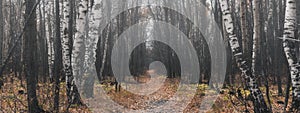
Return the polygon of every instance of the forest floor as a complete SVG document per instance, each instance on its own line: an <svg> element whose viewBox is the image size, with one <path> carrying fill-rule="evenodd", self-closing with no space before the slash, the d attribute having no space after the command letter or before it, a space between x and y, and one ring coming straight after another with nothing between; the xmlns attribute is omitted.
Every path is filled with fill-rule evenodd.
<svg viewBox="0 0 300 113"><path fill-rule="evenodd" d="M114 86L108 85L95 85L95 87L102 87L105 91L109 98L105 98L113 101L119 104L119 106L112 104L108 104L106 100L100 100L104 97L96 94L93 100L86 99L85 102L88 102L89 106L98 105L103 107L94 107L92 110L85 106L72 106L69 108L69 112L74 113L88 113L93 111L102 112L120 112L125 109L136 110L145 110L148 112L176 112L176 109L183 107L185 112L191 113L200 111L200 107L203 102L203 99L214 100L215 96L215 90L210 89L207 84L203 84L197 85L197 90L195 94L185 95L186 96L192 96L192 100L190 102L187 106L183 105L182 100L175 98L174 100L173 95L178 92L177 89L178 83L179 83L177 79L166 79L166 80L163 86L159 88L156 92L147 96L142 96L131 93L126 90L121 88L119 92L116 91ZM20 113L26 113L27 103L26 88L22 85L20 80L16 78L9 78L3 87L0 91L0 113L9 113L13 112ZM217 97L216 101L211 103L212 106L210 110L205 112L212 113L226 113L228 112L233 113L248 112L246 111L253 112L251 102L248 100L242 99L241 94L245 97L249 96L249 91L245 90L241 90L239 94L236 88L225 88L220 90L221 94ZM47 83L39 83L37 89L37 94L40 106L45 110L51 112L53 107L53 89L52 91L53 84ZM270 98L273 112L283 112L284 104L284 96L277 96L277 87L271 85L270 90ZM66 112L67 106L67 100L66 95L65 84L61 82L60 103L60 112ZM165 103L172 102L176 103L175 105L170 107L166 108ZM265 88L262 88L262 91L265 91ZM121 105L124 108L119 109Z"/></svg>

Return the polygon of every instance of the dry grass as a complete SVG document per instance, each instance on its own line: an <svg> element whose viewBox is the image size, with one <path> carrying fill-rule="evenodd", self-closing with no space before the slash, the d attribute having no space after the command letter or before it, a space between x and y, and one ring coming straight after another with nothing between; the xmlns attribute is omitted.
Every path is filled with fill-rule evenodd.
<svg viewBox="0 0 300 113"><path fill-rule="evenodd" d="M115 92L114 86L105 85L95 85L95 87L102 87L106 90L107 94L113 101L126 108L136 110L141 110L149 108L149 103L154 102L166 101L170 99L176 93L178 86L179 80L175 79L167 79L162 87L160 87L158 91L150 95L144 96L134 94L129 92L125 89L121 88L120 92ZM21 113L27 111L27 100L26 89L23 84L21 86L21 81L16 78L10 78L5 80L8 82L6 82L0 92L0 113L7 113L14 112ZM251 101L246 101L249 105L245 107L242 101L233 96L229 95L229 89L222 89L222 95L221 93L215 103L213 103L211 110L206 111L212 113L243 112L248 108L251 113ZM54 84L48 83L38 83L37 94L40 105L44 110L51 112L53 107L53 93L52 89ZM191 94L185 96L193 96L192 100L185 109L184 112L188 112L190 113L195 112L199 112L202 101L205 96L209 98L213 91L208 90L207 92L203 91L209 86L203 84L196 86L198 87L196 95ZM278 103L278 101L283 101L285 97L277 96L277 89L274 85L270 89L270 95L272 103L273 108L273 112L282 112L283 105ZM65 84L61 82L60 103L60 112L66 112L67 102ZM74 113L88 113L92 110L84 106L72 106L69 110L69 112ZM104 110L113 109L111 108L98 108ZM242 92L247 96L247 91ZM95 98L99 98L97 97L102 95L95 95ZM173 107L176 109L177 105ZM94 102L99 104L100 102ZM101 103L105 105L105 102ZM110 112L115 112L114 110ZM211 98L214 98L213 95ZM110 107L109 105L106 106Z"/></svg>

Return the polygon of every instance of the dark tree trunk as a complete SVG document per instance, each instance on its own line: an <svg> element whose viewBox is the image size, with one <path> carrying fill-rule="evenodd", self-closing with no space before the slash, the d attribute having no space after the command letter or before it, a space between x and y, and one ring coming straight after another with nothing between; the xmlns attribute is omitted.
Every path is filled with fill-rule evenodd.
<svg viewBox="0 0 300 113"><path fill-rule="evenodd" d="M54 110L55 112L59 112L59 99L60 83L60 79L62 72L62 48L61 41L60 24L60 11L59 7L60 5L59 0L55 0L55 14L56 18L55 23L56 33L55 33L56 35L54 39L54 58L55 56L54 65L54 98Z"/></svg>
<svg viewBox="0 0 300 113"><path fill-rule="evenodd" d="M3 7L2 3L3 4L2 2L4 1L0 0L0 67L2 67L2 58L3 48L2 50L3 44L3 26L4 28L3 18L2 5ZM2 76L0 76L0 90L3 84ZM0 75L2 75L1 73Z"/></svg>
<svg viewBox="0 0 300 113"><path fill-rule="evenodd" d="M291 81L291 77L289 76L286 78L288 79L287 84L285 91L285 100L284 105L284 109L285 111L288 105L288 102L290 94ZM288 73L290 72L286 72ZM290 74L286 74L288 75Z"/></svg>
<svg viewBox="0 0 300 113"><path fill-rule="evenodd" d="M28 112L31 113L37 113L42 111L40 107L39 106L36 94L37 76L37 38L36 17L34 7L36 3L36 0L26 0L26 10L25 12L26 20L28 20L27 26L25 29L25 38L24 36L25 42L25 47L24 49L25 53L24 57L25 63L25 72L27 84L27 90L28 98L27 96L28 102Z"/></svg>
<svg viewBox="0 0 300 113"><path fill-rule="evenodd" d="M283 47L282 46L281 47L282 43L277 37L279 36L278 32L279 33L278 29L279 23L278 25L279 19L278 10L277 10L279 6L278 5L275 1L276 0L272 0L273 4L273 24L272 28L273 27L271 31L272 31L272 36L274 37L273 42L274 48L270 48L273 52L273 56L274 60L273 61L274 73L277 79L278 91L278 95L281 96L283 95L282 86L281 78L282 74L282 67L280 65L281 58L282 52L281 53ZM274 82L276 82L275 80Z"/></svg>
<svg viewBox="0 0 300 113"><path fill-rule="evenodd" d="M38 42L39 52L38 51L39 60L39 65L38 63L39 68L40 72L39 70L39 76L40 74L43 78L43 81L45 81L45 77L47 68L45 64L47 64L47 58L46 54L47 56L46 46L46 42L45 35L46 37L45 30L45 25L43 17L42 9L40 5L39 8L39 15L40 23L38 40L39 44Z"/></svg>

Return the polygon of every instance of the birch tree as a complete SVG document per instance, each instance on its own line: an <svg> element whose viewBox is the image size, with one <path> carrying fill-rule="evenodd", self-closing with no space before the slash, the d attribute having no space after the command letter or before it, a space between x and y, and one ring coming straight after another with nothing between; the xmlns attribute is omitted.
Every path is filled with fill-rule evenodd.
<svg viewBox="0 0 300 113"><path fill-rule="evenodd" d="M284 30L283 39L283 46L285 54L286 57L289 65L291 79L292 81L292 110L296 109L299 110L300 100L300 74L299 76L300 66L298 61L297 63L296 50L298 48L295 48L297 43L297 42L294 41L289 39L296 39L295 35L296 27L296 22L297 24L296 17L296 0L286 0L286 5Z"/></svg>
<svg viewBox="0 0 300 113"><path fill-rule="evenodd" d="M74 87L74 81L72 84L73 75L72 77L71 59L71 45L72 47L71 41L72 39L70 35L73 35L69 33L69 25L67 25L71 22L69 21L70 15L69 16L70 8L70 1L68 0L64 0L63 3L63 8L62 29L63 34L62 39L63 39L62 43L63 49L63 61L64 71L66 79L66 83L67 87L66 86L67 92L68 103L71 104L72 102L71 91L73 85Z"/></svg>
<svg viewBox="0 0 300 113"><path fill-rule="evenodd" d="M73 74L75 78L76 76L76 84L80 86L78 86L79 91L83 91L81 89L82 82L81 84L82 79L84 62L85 61L81 59L85 59L85 53L86 45L85 47L86 32L85 34L86 29L85 28L87 20L88 6L88 0L80 0L78 6L78 12L76 16L76 27L77 31L75 35L74 43L73 48L74 46L74 49L72 53L72 58ZM73 84L71 89L71 93L73 89L74 91L75 86L74 85L75 81L74 78L68 78L68 82ZM75 98L73 94L72 95L73 97L71 98Z"/></svg>
<svg viewBox="0 0 300 113"><path fill-rule="evenodd" d="M54 56L53 41L54 41L53 38L53 33L52 29L53 24L52 17L53 6L53 2L49 1L44 1L46 2L45 5L46 8L45 13L45 18L47 22L46 22L45 26L46 26L45 28L47 32L46 33L47 46L48 50L47 49L48 53L48 70L50 78L52 78L53 74L53 68L54 60Z"/></svg>
<svg viewBox="0 0 300 113"><path fill-rule="evenodd" d="M86 87L85 88L85 96L89 98L89 97L93 97L93 87L96 74L95 61L96 63L96 53L97 45L99 34L99 27L101 19L102 12L101 8L102 4L102 1L98 0L93 1L95 2L90 2L89 21L89 26L88 37L85 42L86 43L86 47L85 60L86 66L88 66L87 70L85 70L86 76L85 86L88 86Z"/></svg>
<svg viewBox="0 0 300 113"><path fill-rule="evenodd" d="M254 32L253 37L253 43L252 60L252 72L253 76L255 76L259 73L257 73L258 66L257 66L260 53L259 49L260 51L261 37L260 39L261 34L260 15L261 8L260 7L260 0L253 0L253 15L254 23L253 34Z"/></svg>
<svg viewBox="0 0 300 113"><path fill-rule="evenodd" d="M84 66L83 65L84 60L81 59L84 58L84 53L85 55L84 49L85 51L85 46L84 42L86 37L85 32L86 18L87 20L86 16L88 12L88 0L80 0L79 5L78 4L79 9L77 15L76 22L76 27L77 31L75 35L74 45L74 49L72 54L72 58L73 72L74 76L80 75L82 72L80 70L80 66Z"/></svg>
<svg viewBox="0 0 300 113"><path fill-rule="evenodd" d="M229 8L227 0L219 0L221 7L223 17L223 21L225 25L226 32L228 33L230 46L234 57L236 60L236 62L242 73L242 75L246 82L247 87L250 91L251 95L252 98L251 98L254 105L254 111L257 113L263 113L270 112L267 106L262 93L258 86L257 81L256 82L257 77L256 75L252 75L250 68L247 66L247 62L243 59L243 54L241 48L239 44L237 35L234 32L234 26L232 17L232 13Z"/></svg>

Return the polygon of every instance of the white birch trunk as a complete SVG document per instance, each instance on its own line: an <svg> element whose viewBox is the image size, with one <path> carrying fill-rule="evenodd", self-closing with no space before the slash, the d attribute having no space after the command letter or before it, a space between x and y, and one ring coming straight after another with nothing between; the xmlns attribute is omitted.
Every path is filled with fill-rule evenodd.
<svg viewBox="0 0 300 113"><path fill-rule="evenodd" d="M63 3L63 8L62 6L63 11L62 26L62 47L63 61L63 65L66 81L66 89L67 93L68 103L71 104L73 103L74 96L72 96L72 95L74 91L73 91L75 84L73 74L72 76L71 57L71 37L69 31L69 22L70 14L69 16L70 10L70 1L68 0L64 0Z"/></svg>
<svg viewBox="0 0 300 113"><path fill-rule="evenodd" d="M53 2L46 1L45 6L46 6L45 15L45 19L48 21L45 23L46 27L46 34L48 53L48 58L49 74L50 78L54 77L53 76L53 72L54 56L54 52L53 41L54 41L53 37L53 33L52 29L53 23L51 16L53 13L52 14L53 8Z"/></svg>
<svg viewBox="0 0 300 113"><path fill-rule="evenodd" d="M88 0L80 0L78 12L76 16L76 27L77 31L75 35L74 45L74 49L72 55L73 76L77 78L76 82L80 82L75 84L80 85L81 85L81 79L83 75L83 70L84 60L81 59L85 59L85 41L86 35L85 30L86 22L87 18L86 18L88 11ZM81 87L79 85L78 87L79 91L81 91ZM73 79L72 83L75 82Z"/></svg>
<svg viewBox="0 0 300 113"><path fill-rule="evenodd" d="M92 7L90 12L89 15L89 34L88 32L89 37L87 39L88 45L87 43L87 48L88 50L86 51L87 61L88 66L92 66L94 67L96 59L96 54L97 44L99 36L99 27L102 16L101 17L102 12L101 7L101 0L95 0L94 3L93 7ZM93 70L94 72L96 71L94 70Z"/></svg>
<svg viewBox="0 0 300 113"><path fill-rule="evenodd" d="M286 0L286 6L284 30L283 39L283 44L284 50L289 66L290 70L290 74L292 81L292 88L293 98L292 105L292 109L299 109L300 95L300 77L299 73L300 69L299 63L297 62L296 53L296 46L294 46L298 43L290 40L288 39L296 39L295 34L297 20L296 22L296 0Z"/></svg>
<svg viewBox="0 0 300 113"><path fill-rule="evenodd" d="M259 73L255 73L257 72L257 57L259 56L260 42L261 44L260 39L261 41L260 37L261 33L259 32L261 32L260 25L260 15L259 17L260 9L260 0L253 0L253 13L254 25L253 34L254 32L253 37L253 43L252 60L252 72L253 76L255 76Z"/></svg>
<svg viewBox="0 0 300 113"><path fill-rule="evenodd" d="M85 67L84 74L84 79L83 84L85 88L83 90L86 97L89 98L93 97L93 92L95 76L97 75L96 72L95 64L96 60L96 54L97 44L99 37L99 27L101 19L102 10L101 9L101 0L95 0L94 2L90 2L89 15L88 13L89 18L88 22L89 26L88 33L87 37L85 41L86 48L85 55L85 59L84 64L86 68Z"/></svg>

